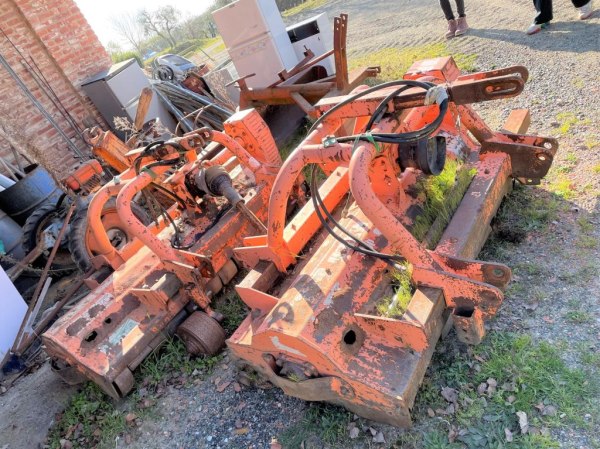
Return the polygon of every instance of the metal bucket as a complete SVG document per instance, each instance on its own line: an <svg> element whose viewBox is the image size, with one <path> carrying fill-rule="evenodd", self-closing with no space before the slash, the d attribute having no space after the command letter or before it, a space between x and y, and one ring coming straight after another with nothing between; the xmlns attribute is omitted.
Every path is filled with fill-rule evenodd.
<svg viewBox="0 0 600 449"><path fill-rule="evenodd" d="M16 259L21 259L25 256L22 246L22 240L23 232L21 227L11 218L7 215L4 211L0 210L0 238L5 253Z"/></svg>
<svg viewBox="0 0 600 449"><path fill-rule="evenodd" d="M37 164L33 164L25 168L26 176L13 185L0 192L0 208L21 226L25 223L26 219L31 215L36 208L47 202L57 203L63 192L56 184L48 172Z"/></svg>

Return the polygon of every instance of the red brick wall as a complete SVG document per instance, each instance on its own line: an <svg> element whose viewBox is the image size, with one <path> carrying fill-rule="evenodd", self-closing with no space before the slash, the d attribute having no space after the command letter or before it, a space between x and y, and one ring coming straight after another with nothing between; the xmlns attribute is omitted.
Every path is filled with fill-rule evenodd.
<svg viewBox="0 0 600 449"><path fill-rule="evenodd" d="M27 59L33 58L62 103L82 129L86 127L83 120L105 125L98 113L79 87L83 80L109 67L112 63L109 56L74 2L70 0L0 0L0 28ZM32 104L5 70L0 65L0 113L7 111L17 120L24 133L31 135L53 165L68 168L75 162L72 151L58 133ZM22 58L0 31L0 53L37 99L82 152L89 152L86 145L48 97L38 86L21 62ZM12 161L12 154L5 142L0 141L0 155Z"/></svg>

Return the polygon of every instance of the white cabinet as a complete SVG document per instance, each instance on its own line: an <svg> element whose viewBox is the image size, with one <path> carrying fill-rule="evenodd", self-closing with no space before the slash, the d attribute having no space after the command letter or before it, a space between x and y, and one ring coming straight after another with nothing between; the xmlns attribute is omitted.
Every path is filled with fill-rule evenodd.
<svg viewBox="0 0 600 449"><path fill-rule="evenodd" d="M299 60L293 47L278 9L274 0L237 0L226 6L213 12L213 17L230 55L233 63L240 77L255 73L254 77L247 79L247 86L252 87L266 87L278 80L278 73L284 70L289 70L295 66Z"/></svg>

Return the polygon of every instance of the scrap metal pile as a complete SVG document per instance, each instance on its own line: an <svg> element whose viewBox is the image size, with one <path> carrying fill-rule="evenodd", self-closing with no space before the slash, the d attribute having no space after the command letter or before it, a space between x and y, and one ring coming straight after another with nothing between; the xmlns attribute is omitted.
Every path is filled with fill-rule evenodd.
<svg viewBox="0 0 600 449"><path fill-rule="evenodd" d="M154 84L154 88L161 101L174 116L176 117L183 132L189 132L201 127L208 127L218 130L223 130L223 122L233 114L233 111L223 104L216 98L207 93L203 95L182 87L174 82L161 82Z"/></svg>
<svg viewBox="0 0 600 449"><path fill-rule="evenodd" d="M42 337L56 368L66 377L85 375L114 397L125 395L133 385L132 371L175 327L193 354L215 354L223 344L224 334L218 322L222 317L211 309L211 300L242 266L250 271L235 289L251 311L227 343L233 354L288 394L307 400L337 403L361 416L398 426L410 426L410 410L437 342L448 319L454 324L458 340L475 345L484 337L484 321L496 314L512 271L502 264L475 260L490 231L490 223L514 180L532 186L547 174L558 147L554 139L522 134L528 126L525 114L514 114L501 132L490 130L470 104L512 97L522 93L528 72L522 66L462 76L451 57L414 63L403 79L374 87L358 86L349 95L322 98L313 108L318 118L305 139L283 164L268 128L255 110L241 110L225 121L224 132L202 129L119 155L129 169L97 191L88 208L89 230L96 244L92 265L110 267L111 274L96 277L97 287ZM132 199L151 190L162 192L175 204L169 208L157 204L161 217L148 227L133 213ZM115 248L100 219L103 206L114 197L119 219L135 238L122 248ZM450 178L443 211L428 207L429 181ZM411 298L403 308L398 305L402 292ZM407 283L397 283L398 276L404 276Z"/></svg>

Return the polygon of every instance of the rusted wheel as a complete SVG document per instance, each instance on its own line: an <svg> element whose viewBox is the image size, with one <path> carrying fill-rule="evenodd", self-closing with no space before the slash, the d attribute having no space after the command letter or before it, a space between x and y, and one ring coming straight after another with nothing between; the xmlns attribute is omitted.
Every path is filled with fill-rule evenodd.
<svg viewBox="0 0 600 449"><path fill-rule="evenodd" d="M176 334L184 341L187 351L193 355L214 355L218 353L225 343L225 333L220 324L204 312L196 311L191 314L179 327Z"/></svg>
<svg viewBox="0 0 600 449"><path fill-rule="evenodd" d="M126 367L113 381L112 386L113 394L109 393L112 396L118 398L124 397L130 392L133 387L134 383L134 377L132 371Z"/></svg>
<svg viewBox="0 0 600 449"><path fill-rule="evenodd" d="M71 231L69 237L69 249L74 260L81 271L86 272L92 267L91 259L98 254L98 244L88 225L87 208L78 211L74 219L71 224ZM120 249L130 242L134 237L122 224L117 212L116 205L116 201L113 197L104 205L101 215L101 220L114 247ZM142 223L146 225L150 224L151 219L144 209L135 203L132 203L132 212Z"/></svg>
<svg viewBox="0 0 600 449"><path fill-rule="evenodd" d="M48 228L53 228L52 234L57 235L63 225L65 214L64 210L51 203L46 203L35 210L27 219L23 227L23 248L26 254L34 250L38 244L42 241L44 231ZM60 245L50 268L57 271L53 276L60 276L68 274L76 270L76 266L69 253L67 238L63 236L63 240ZM46 263L51 247L41 255L36 262L36 265L43 267Z"/></svg>

